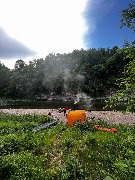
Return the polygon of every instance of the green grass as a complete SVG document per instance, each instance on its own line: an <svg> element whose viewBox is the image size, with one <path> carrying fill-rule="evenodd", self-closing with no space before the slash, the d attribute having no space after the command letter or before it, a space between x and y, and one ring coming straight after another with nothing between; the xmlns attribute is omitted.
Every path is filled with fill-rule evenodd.
<svg viewBox="0 0 135 180"><path fill-rule="evenodd" d="M3 180L9 179L16 180L22 180L26 179L31 180L43 179L52 180L52 179L59 180L86 180L112 180L135 180L135 129L133 126L115 125L110 125L105 122L94 121L91 123L86 122L84 123L76 123L74 127L69 127L64 123L59 123L46 129L34 132L31 130L36 126L50 121L51 119L46 116L40 115L35 115L15 116L1 113L0 116L0 179ZM98 123L107 127L114 127L118 129L117 133L111 133L95 130L93 125Z"/></svg>

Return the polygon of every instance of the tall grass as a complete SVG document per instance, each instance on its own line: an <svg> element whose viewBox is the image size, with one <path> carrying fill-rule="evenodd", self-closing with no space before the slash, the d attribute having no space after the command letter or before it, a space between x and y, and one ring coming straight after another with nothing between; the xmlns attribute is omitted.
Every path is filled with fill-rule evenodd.
<svg viewBox="0 0 135 180"><path fill-rule="evenodd" d="M33 115L15 116L1 113L0 116L0 179L3 180L10 179L14 180L18 179L20 180L29 179L33 180L40 179L40 180L45 179L50 180L54 179L63 180L73 179L92 180L114 179L115 180L130 180L135 179L135 129L133 126L115 125L111 125L101 121L97 121L81 123L76 123L74 127L69 127L64 123L59 123L55 126L50 127L33 133L32 129L38 125L51 121L49 117L41 115ZM111 133L95 130L93 126L95 123L108 127L116 127L118 131L115 133Z"/></svg>

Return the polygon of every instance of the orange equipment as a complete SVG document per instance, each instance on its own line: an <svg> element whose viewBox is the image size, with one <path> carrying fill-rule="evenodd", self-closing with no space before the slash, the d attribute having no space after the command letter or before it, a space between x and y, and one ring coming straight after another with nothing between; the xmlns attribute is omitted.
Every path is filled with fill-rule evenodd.
<svg viewBox="0 0 135 180"><path fill-rule="evenodd" d="M99 125L94 125L94 127L98 130L100 130L110 132L115 132L113 133L117 132L117 129L115 128L111 128L111 129L103 127Z"/></svg>
<svg viewBox="0 0 135 180"><path fill-rule="evenodd" d="M68 122L67 122L69 126L73 126L76 120L77 123L77 121L82 122L84 122L86 118L86 114L85 110L74 110L76 111L71 111L67 113L66 117L67 117Z"/></svg>

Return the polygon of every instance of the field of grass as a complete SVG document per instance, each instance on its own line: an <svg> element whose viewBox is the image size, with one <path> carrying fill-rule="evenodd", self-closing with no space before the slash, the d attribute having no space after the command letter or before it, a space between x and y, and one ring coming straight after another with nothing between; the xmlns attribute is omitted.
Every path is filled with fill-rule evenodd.
<svg viewBox="0 0 135 180"><path fill-rule="evenodd" d="M94 121L90 123L87 122L83 123L76 123L74 127L69 127L64 123L58 123L54 126L34 132L31 130L38 125L51 121L51 118L41 115L35 115L15 116L1 113L0 116L0 180L25 180L23 179L32 180L81 180L135 180L135 129L133 126L115 125L110 125L105 122ZM103 126L117 128L117 133L112 133L95 130L93 125L98 123Z"/></svg>

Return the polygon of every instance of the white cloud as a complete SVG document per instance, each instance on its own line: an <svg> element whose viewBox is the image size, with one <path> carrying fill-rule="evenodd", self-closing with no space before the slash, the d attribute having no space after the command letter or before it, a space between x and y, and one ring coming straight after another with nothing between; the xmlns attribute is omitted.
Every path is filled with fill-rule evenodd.
<svg viewBox="0 0 135 180"><path fill-rule="evenodd" d="M37 51L41 57L42 57L49 53L54 52L58 52L62 53L71 51L75 49L85 48L83 40L83 37L87 29L87 26L83 17L82 14L84 12L87 0L0 0L0 26L4 28L10 36L15 38L24 44L31 49Z"/></svg>
<svg viewBox="0 0 135 180"><path fill-rule="evenodd" d="M6 66L7 67L11 69L14 69L14 65L17 59L12 59L10 60L0 60L0 62Z"/></svg>
<svg viewBox="0 0 135 180"><path fill-rule="evenodd" d="M113 7L109 7L114 5L114 1L102 0L41 0L0 0L0 27L6 30L9 35L25 45L32 50L37 51L37 56L25 59L21 58L25 61L31 60L35 58L43 58L49 53L67 53L75 49L88 48L84 38L87 32L88 41L89 47L92 43L93 39L92 34L96 29L96 24L98 20L102 17ZM6 60L1 60L2 62L6 62ZM6 64L12 64L10 63L3 63ZM83 16L85 11L85 17Z"/></svg>

